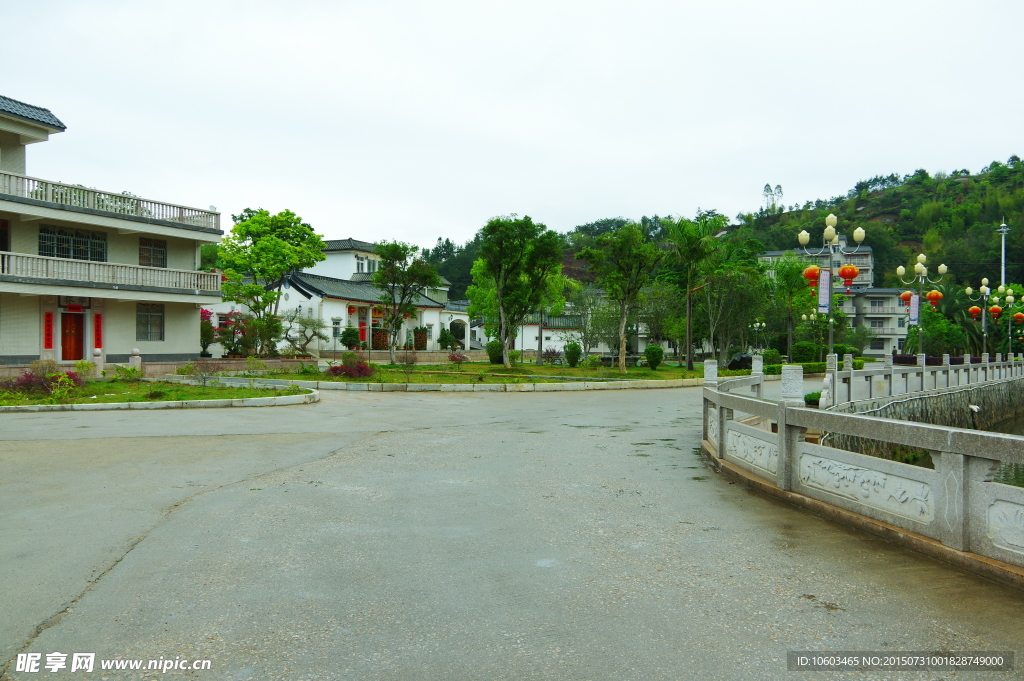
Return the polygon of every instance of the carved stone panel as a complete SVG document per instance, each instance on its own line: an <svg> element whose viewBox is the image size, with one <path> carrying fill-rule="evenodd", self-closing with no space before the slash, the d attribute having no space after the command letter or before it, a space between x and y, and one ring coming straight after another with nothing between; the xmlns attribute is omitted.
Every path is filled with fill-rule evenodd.
<svg viewBox="0 0 1024 681"><path fill-rule="evenodd" d="M885 512L922 523L930 523L935 517L934 501L929 484L875 470L864 468L815 455L801 454L799 461L800 482L807 487L821 490Z"/></svg>
<svg viewBox="0 0 1024 681"><path fill-rule="evenodd" d="M706 411L707 417L707 440L717 447L719 442L719 427L718 410L714 408L711 408Z"/></svg>
<svg viewBox="0 0 1024 681"><path fill-rule="evenodd" d="M989 506L987 519L988 529L987 535L993 544L1005 550L1024 555L1024 505L1000 500L996 500Z"/></svg>
<svg viewBox="0 0 1024 681"><path fill-rule="evenodd" d="M747 434L729 430L727 434L726 453L729 456L775 475L777 474L778 458L778 446L772 443L761 440Z"/></svg>

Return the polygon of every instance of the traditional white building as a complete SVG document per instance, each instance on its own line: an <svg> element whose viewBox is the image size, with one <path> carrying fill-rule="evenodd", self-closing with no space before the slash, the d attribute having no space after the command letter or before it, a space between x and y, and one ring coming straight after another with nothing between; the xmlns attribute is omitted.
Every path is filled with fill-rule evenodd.
<svg viewBox="0 0 1024 681"><path fill-rule="evenodd" d="M201 245L220 241L219 213L146 199L119 192L109 192L27 176L26 147L47 140L50 135L63 132L66 126L48 110L0 96L0 364L24 364L39 359L51 359L67 364L83 358L101 362L125 362L136 347L149 360L181 360L194 358L199 352L200 307L220 300L220 275L198 271Z"/></svg>
<svg viewBox="0 0 1024 681"><path fill-rule="evenodd" d="M380 308L381 291L372 284L371 275L377 270L379 258L372 243L351 239L326 241L325 260L306 270L289 274L283 285L279 312L282 316L293 310L322 319L329 328L330 341L313 344L310 348L318 352L346 350L339 341L342 331L347 327L358 329L361 342L372 343L372 330L383 326L383 312ZM401 337L412 345L414 327L425 327L427 331L427 351L440 351L437 341L442 328L449 328L458 340L468 337L469 322L464 305L448 303L449 282L442 279L442 286L426 291L412 302L418 311L406 320ZM210 307L219 315L242 308L229 302Z"/></svg>

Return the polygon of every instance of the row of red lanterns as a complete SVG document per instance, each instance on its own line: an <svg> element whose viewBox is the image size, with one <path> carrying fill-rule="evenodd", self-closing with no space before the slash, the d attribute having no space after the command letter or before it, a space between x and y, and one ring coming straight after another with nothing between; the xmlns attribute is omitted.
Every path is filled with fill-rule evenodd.
<svg viewBox="0 0 1024 681"><path fill-rule="evenodd" d="M843 265L838 271L839 276L847 287L846 293L849 294L853 281L860 273L859 268L853 265ZM812 265L806 268L803 273L804 276L807 280L812 293L817 286L820 278L820 267Z"/></svg>

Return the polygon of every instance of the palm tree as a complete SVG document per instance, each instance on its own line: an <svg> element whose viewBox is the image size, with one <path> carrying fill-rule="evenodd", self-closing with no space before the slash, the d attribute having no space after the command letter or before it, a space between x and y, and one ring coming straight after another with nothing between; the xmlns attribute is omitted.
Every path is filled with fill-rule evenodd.
<svg viewBox="0 0 1024 681"><path fill-rule="evenodd" d="M700 211L694 220L683 218L673 221L667 221L666 225L677 257L684 270L684 288L686 299L686 370L694 370L692 352L692 294L703 286L706 278L702 268L720 247L720 243L715 235L728 224L728 219L714 211Z"/></svg>

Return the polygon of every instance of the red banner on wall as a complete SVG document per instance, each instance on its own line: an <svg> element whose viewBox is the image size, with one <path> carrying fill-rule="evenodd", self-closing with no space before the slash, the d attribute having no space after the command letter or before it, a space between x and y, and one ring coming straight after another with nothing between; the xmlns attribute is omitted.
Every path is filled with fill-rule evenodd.
<svg viewBox="0 0 1024 681"><path fill-rule="evenodd" d="M44 326L43 333L44 349L53 349L53 318L54 316L52 312L44 312Z"/></svg>
<svg viewBox="0 0 1024 681"><path fill-rule="evenodd" d="M94 348L103 348L103 337L102 314L94 313L93 318L94 330L93 328L94 338Z"/></svg>

